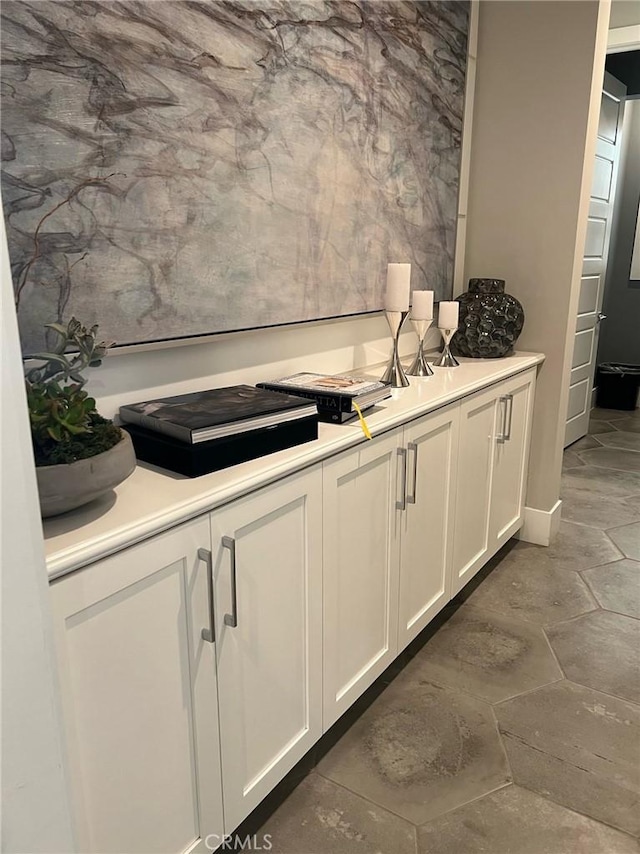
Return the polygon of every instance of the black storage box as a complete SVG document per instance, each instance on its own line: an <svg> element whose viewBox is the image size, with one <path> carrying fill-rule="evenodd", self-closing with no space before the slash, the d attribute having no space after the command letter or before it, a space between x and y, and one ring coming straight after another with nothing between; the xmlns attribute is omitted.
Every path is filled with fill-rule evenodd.
<svg viewBox="0 0 640 854"><path fill-rule="evenodd" d="M318 435L318 414L272 426L195 444L178 441L168 436L129 423L120 425L131 435L137 459L191 477L196 477L316 439Z"/></svg>
<svg viewBox="0 0 640 854"><path fill-rule="evenodd" d="M598 366L596 380L597 384L596 405L602 408L624 410L633 410L637 407L638 391L640 384L640 365L633 365L618 363L603 363Z"/></svg>

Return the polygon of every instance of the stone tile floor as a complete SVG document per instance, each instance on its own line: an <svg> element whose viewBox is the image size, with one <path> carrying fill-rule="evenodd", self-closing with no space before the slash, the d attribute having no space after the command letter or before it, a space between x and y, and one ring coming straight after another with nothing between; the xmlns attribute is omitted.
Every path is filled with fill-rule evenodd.
<svg viewBox="0 0 640 854"><path fill-rule="evenodd" d="M559 535L549 549L512 541L491 563L492 569L471 592L462 592L460 606L263 826L259 834L270 834L273 854L582 854L625 854L640 851L640 536L640 412L595 411L590 433L565 452L562 492L564 520Z"/></svg>

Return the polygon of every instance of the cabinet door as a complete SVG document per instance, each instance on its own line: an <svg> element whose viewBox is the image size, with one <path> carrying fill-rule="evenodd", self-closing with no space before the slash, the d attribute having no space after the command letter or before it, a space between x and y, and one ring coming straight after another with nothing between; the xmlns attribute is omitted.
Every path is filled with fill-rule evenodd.
<svg viewBox="0 0 640 854"><path fill-rule="evenodd" d="M214 549L215 603L225 827L230 834L249 813L309 749L322 733L322 679L321 652L322 614L321 467L315 467L237 501L211 514L212 537Z"/></svg>
<svg viewBox="0 0 640 854"><path fill-rule="evenodd" d="M401 432L396 430L326 462L323 467L324 535L324 726L325 732L353 702L383 671L395 658L397 647L399 533L396 529L396 502L404 494L404 485L399 483L405 467L397 465Z"/></svg>
<svg viewBox="0 0 640 854"><path fill-rule="evenodd" d="M531 371L501 383L498 404L497 429L491 502L491 537L496 550L521 527L530 434L535 378L535 372Z"/></svg>
<svg viewBox="0 0 640 854"><path fill-rule="evenodd" d="M205 517L158 536L54 582L51 588L78 851L105 854L208 851L222 835L222 809L217 704L215 655L211 645L201 639L201 629L207 625L207 563L198 558L198 548L209 548L209 522Z"/></svg>
<svg viewBox="0 0 640 854"><path fill-rule="evenodd" d="M451 596L455 595L481 567L487 559L490 549L490 517L496 419L498 391L494 388L469 396L460 405L460 423L458 465L456 480L455 530Z"/></svg>
<svg viewBox="0 0 640 854"><path fill-rule="evenodd" d="M455 404L407 425L404 432L404 444L407 450L407 496L405 509L398 512L401 534L400 592L398 643L400 651L417 635L449 600L454 524L455 477L457 468L459 406Z"/></svg>

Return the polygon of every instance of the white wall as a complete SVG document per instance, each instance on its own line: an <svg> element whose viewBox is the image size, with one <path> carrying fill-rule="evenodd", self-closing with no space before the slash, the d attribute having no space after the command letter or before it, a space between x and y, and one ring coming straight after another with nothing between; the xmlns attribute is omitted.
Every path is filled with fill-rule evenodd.
<svg viewBox="0 0 640 854"><path fill-rule="evenodd" d="M595 151L598 113L605 58L609 5L607 0L569 0L565 2L538 2L534 0L506 0L502 2L481 2L480 9L473 137L467 223L466 276L505 277L508 291L521 300L527 317L519 348L544 352L547 358L540 372L535 405L527 506L548 514L558 500L568 389L581 264Z"/></svg>
<svg viewBox="0 0 640 854"><path fill-rule="evenodd" d="M30 854L74 851L64 773L59 720L58 695L52 659L52 630L42 537L24 386L7 251L4 223L0 216L0 238L2 293L2 374L1 447L1 618L1 750L2 816L1 850L6 854Z"/></svg>
<svg viewBox="0 0 640 854"><path fill-rule="evenodd" d="M377 372L382 375L383 365L391 353L391 338L386 320L381 313L364 317L319 322L216 336L208 342L135 351L129 348L113 349L99 368L89 372L90 380L87 387L96 398L100 412L111 418L122 404L154 397L239 383L253 384L301 370L338 373L380 363ZM411 330L401 337L401 351L405 356L414 353L417 347L417 338ZM437 330L432 330L429 340L434 347L440 339Z"/></svg>

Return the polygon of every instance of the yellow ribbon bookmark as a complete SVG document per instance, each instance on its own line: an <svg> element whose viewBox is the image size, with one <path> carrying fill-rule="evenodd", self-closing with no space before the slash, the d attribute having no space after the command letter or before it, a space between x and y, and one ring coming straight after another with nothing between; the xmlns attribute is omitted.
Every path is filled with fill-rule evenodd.
<svg viewBox="0 0 640 854"><path fill-rule="evenodd" d="M358 404L354 400L353 405L358 415L361 428L366 438L370 440L373 439L369 429L361 410Z"/></svg>

